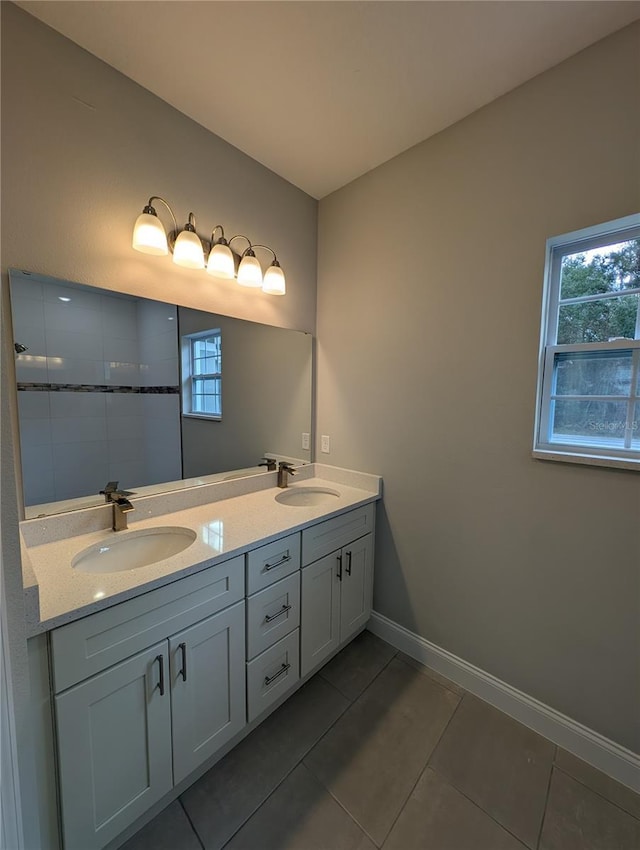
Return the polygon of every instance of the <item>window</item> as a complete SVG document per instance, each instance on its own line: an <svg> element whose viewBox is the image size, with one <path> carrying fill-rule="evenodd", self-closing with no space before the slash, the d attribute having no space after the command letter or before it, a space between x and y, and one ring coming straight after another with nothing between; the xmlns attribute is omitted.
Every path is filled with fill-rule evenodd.
<svg viewBox="0 0 640 850"><path fill-rule="evenodd" d="M183 415L220 420L222 416L222 351L221 330L215 329L195 334L187 335L182 338L183 394Z"/></svg>
<svg viewBox="0 0 640 850"><path fill-rule="evenodd" d="M548 240L539 370L537 415L534 456L633 468L640 468L640 215L633 216Z"/></svg>

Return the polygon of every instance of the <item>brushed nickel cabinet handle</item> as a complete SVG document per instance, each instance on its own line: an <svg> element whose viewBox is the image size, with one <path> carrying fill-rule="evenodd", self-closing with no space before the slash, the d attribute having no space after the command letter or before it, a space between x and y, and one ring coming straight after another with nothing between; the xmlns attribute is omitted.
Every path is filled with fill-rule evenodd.
<svg viewBox="0 0 640 850"><path fill-rule="evenodd" d="M267 624L278 618L288 611L292 608L292 604L286 604L288 605L283 605L281 609L277 613L273 615L266 615L264 620Z"/></svg>
<svg viewBox="0 0 640 850"><path fill-rule="evenodd" d="M291 556L287 550L287 554L283 556L280 560L272 564L266 563L264 567L264 571L268 571L272 569L276 568L287 562L291 560Z"/></svg>
<svg viewBox="0 0 640 850"><path fill-rule="evenodd" d="M182 676L184 682L188 681L187 680L187 650L185 642L181 642L177 647L181 650L182 658L182 669L178 672L178 676Z"/></svg>
<svg viewBox="0 0 640 850"><path fill-rule="evenodd" d="M291 665L287 663L283 663L280 669L273 676L269 677L265 677L264 682L264 686L268 687L276 680L290 669Z"/></svg>
<svg viewBox="0 0 640 850"><path fill-rule="evenodd" d="M159 681L157 687L159 688L161 696L164 696L165 691L164 674L164 658L161 654L156 657L155 661L159 662Z"/></svg>

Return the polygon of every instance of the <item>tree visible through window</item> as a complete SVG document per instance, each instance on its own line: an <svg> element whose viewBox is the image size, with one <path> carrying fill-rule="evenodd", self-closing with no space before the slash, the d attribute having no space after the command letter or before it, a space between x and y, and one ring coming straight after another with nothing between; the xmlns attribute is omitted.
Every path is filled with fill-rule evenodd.
<svg viewBox="0 0 640 850"><path fill-rule="evenodd" d="M539 405L535 448L539 451L558 453L615 462L640 463L640 216L633 216L613 223L549 240L547 261L545 310L540 364Z"/></svg>

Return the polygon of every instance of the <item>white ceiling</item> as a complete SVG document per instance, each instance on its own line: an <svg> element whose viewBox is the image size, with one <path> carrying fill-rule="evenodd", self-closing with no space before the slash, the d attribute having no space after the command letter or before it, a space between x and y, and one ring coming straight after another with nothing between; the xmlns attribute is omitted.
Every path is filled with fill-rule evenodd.
<svg viewBox="0 0 640 850"><path fill-rule="evenodd" d="M640 16L640 2L609 0L529 2L525 0L448 0L328 2L212 0L96 0L90 1L26 0L17 4L315 198L320 198L463 117Z"/></svg>

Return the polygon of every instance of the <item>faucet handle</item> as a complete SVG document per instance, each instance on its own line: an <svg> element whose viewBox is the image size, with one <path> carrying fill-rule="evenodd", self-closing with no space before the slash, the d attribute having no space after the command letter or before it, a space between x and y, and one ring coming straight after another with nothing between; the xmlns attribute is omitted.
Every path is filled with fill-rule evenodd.
<svg viewBox="0 0 640 850"><path fill-rule="evenodd" d="M290 462L286 461L279 461L279 470L285 470L291 475L295 475L296 471L294 467Z"/></svg>
<svg viewBox="0 0 640 850"><path fill-rule="evenodd" d="M122 490L118 488L119 481L110 481L105 486L103 490L99 491L101 495L105 495L105 502L108 503L116 500L121 497L126 497L134 495L134 491Z"/></svg>
<svg viewBox="0 0 640 850"><path fill-rule="evenodd" d="M275 471L277 466L277 461L273 458L262 457L261 460L262 462L257 465L260 466L266 466L268 471Z"/></svg>

